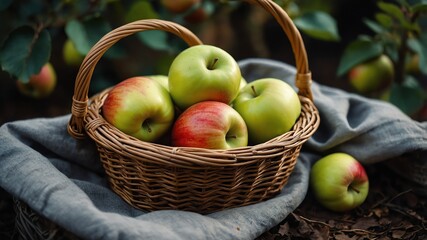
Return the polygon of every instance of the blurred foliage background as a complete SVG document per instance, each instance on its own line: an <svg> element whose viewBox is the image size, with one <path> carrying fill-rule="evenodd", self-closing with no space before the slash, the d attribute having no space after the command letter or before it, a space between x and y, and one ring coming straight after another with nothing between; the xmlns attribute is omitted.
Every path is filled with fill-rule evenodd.
<svg viewBox="0 0 427 240"><path fill-rule="evenodd" d="M235 0L161 0L157 1L143 0L91 0L87 1L69 0L2 0L0 7L0 124L22 118L49 117L70 113L71 101L74 89L74 80L83 57L102 36L113 29L129 22L141 19L156 18L174 21L190 29L205 43L221 47L238 60L254 57L273 59L294 65L293 54L286 36L272 16L257 5ZM305 43L314 80L319 83L391 102L415 119L422 121L427 119L426 97L427 51L426 19L427 1L423 0L366 1L348 0L274 0L287 12L301 32ZM96 67L91 83L90 94L96 93L128 77L138 75L167 74L169 65L175 56L187 46L179 38L160 31L147 31L123 39L114 45L103 57ZM392 59L395 76L392 82L379 91L371 92L358 92L350 83L348 76L349 69L385 53ZM46 98L36 99L21 94L17 87L17 82L28 83L31 76L39 72L42 66L47 62L51 63L56 71L57 83L53 92ZM410 60L410 56L418 56L414 67L410 72L406 66Z"/></svg>

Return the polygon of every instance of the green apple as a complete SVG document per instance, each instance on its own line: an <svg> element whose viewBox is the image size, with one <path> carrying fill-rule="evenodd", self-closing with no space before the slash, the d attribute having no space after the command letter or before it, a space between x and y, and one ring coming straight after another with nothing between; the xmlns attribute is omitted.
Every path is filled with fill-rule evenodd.
<svg viewBox="0 0 427 240"><path fill-rule="evenodd" d="M361 93L367 93L382 90L380 89L385 88L391 84L393 80L394 76L394 66L392 61L388 56L383 54L375 58L357 65L349 71L348 76L350 83L355 90Z"/></svg>
<svg viewBox="0 0 427 240"><path fill-rule="evenodd" d="M310 174L310 185L315 197L321 205L333 211L340 212L349 211L361 205L367 197L369 190L369 182L367 174L362 164L349 154L343 153L333 153L318 160L312 167Z"/></svg>
<svg viewBox="0 0 427 240"><path fill-rule="evenodd" d="M157 82L167 90L169 91L168 80L168 76L164 75L148 75L150 76L145 76L152 79L156 81Z"/></svg>
<svg viewBox="0 0 427 240"><path fill-rule="evenodd" d="M81 64L84 58L84 55L79 52L78 51L75 46L73 42L69 39L67 39L63 46L63 57L66 64L72 66L77 66Z"/></svg>
<svg viewBox="0 0 427 240"><path fill-rule="evenodd" d="M240 90L245 86L247 85L247 83L246 79L242 76L239 87L239 91Z"/></svg>
<svg viewBox="0 0 427 240"><path fill-rule="evenodd" d="M160 2L162 6L172 13L182 13L188 10L196 4L198 4L202 1L200 0L161 0Z"/></svg>
<svg viewBox="0 0 427 240"><path fill-rule="evenodd" d="M213 149L226 149L247 146L248 140L248 134L246 125L242 117L231 107L225 103L214 101L204 101L195 104L186 109L178 118L175 122L172 129L172 145L182 147L193 147Z"/></svg>
<svg viewBox="0 0 427 240"><path fill-rule="evenodd" d="M197 45L186 49L176 56L171 65L169 71L169 87L170 93L176 105L183 110L198 102L205 101L217 101L229 104L237 96L241 80L241 73L238 65L234 58L223 49L209 45Z"/></svg>
<svg viewBox="0 0 427 240"><path fill-rule="evenodd" d="M157 140L171 128L174 118L174 105L167 90L154 80L150 78L142 77L133 77L125 80L114 86L109 92L102 106L102 114L107 121L123 132L138 139L149 142L153 142Z"/></svg>
<svg viewBox="0 0 427 240"><path fill-rule="evenodd" d="M420 64L420 58L418 54L411 54L407 59L407 60L405 63L405 71L410 74L414 74L416 75L421 73Z"/></svg>
<svg viewBox="0 0 427 240"><path fill-rule="evenodd" d="M52 65L52 64L48 62L43 66L38 74L32 75L29 79L29 81L25 83L21 80L17 80L17 88L23 95L37 99L48 97L54 90L56 86L57 82L57 78L55 70Z"/></svg>
<svg viewBox="0 0 427 240"><path fill-rule="evenodd" d="M265 142L273 138L285 133L291 129L297 120L301 112L301 104L298 96L295 90L287 83L278 79L272 78L263 78L251 82L241 89L239 94L232 103L233 108L242 116L246 123L248 128L249 140L250 144L256 144Z"/></svg>

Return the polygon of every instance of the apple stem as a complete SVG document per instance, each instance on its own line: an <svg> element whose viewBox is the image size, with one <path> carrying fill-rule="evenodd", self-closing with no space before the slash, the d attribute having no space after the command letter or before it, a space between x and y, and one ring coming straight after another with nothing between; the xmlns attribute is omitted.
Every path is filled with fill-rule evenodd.
<svg viewBox="0 0 427 240"><path fill-rule="evenodd" d="M255 96L258 96L257 91L256 93L255 86L253 85L251 85L251 88Z"/></svg>
<svg viewBox="0 0 427 240"><path fill-rule="evenodd" d="M218 62L219 58L214 58L213 61L208 67L209 70L213 70L215 66L216 63Z"/></svg>
<svg viewBox="0 0 427 240"><path fill-rule="evenodd" d="M349 185L349 188L357 193L360 193L360 190L359 190L353 186L351 185Z"/></svg>

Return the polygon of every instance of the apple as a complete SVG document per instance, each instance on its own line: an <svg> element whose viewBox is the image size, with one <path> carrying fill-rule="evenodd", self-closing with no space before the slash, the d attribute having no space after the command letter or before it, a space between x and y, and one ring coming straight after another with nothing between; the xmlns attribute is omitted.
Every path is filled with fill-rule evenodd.
<svg viewBox="0 0 427 240"><path fill-rule="evenodd" d="M164 75L148 75L150 76L145 76L152 79L156 81L167 90L169 91L168 80L168 76Z"/></svg>
<svg viewBox="0 0 427 240"><path fill-rule="evenodd" d="M405 71L410 74L414 74L417 75L421 73L420 64L420 58L418 54L411 54L407 59L407 60L405 63Z"/></svg>
<svg viewBox="0 0 427 240"><path fill-rule="evenodd" d="M39 73L34 75L30 76L29 81L25 83L21 80L17 80L17 88L23 95L37 99L48 97L52 93L56 86L57 80L56 72L51 63L49 62L43 65Z"/></svg>
<svg viewBox="0 0 427 240"><path fill-rule="evenodd" d="M350 83L355 90L361 93L365 93L374 92L385 88L391 84L393 80L394 76L394 67L393 63L387 55L383 54L380 56L357 65L349 71L348 76Z"/></svg>
<svg viewBox="0 0 427 240"><path fill-rule="evenodd" d="M238 95L241 78L241 73L238 65L234 58L223 49L209 45L198 45L187 48L175 57L171 64L168 75L169 79L169 88L172 98L177 106L183 110L198 102L205 101L217 101L229 104Z"/></svg>
<svg viewBox="0 0 427 240"><path fill-rule="evenodd" d="M212 149L227 149L247 146L248 140L248 134L246 125L242 117L231 107L225 103L214 101L205 101L194 104L187 109L177 118L172 129L172 145L180 147L194 147Z"/></svg>
<svg viewBox="0 0 427 240"><path fill-rule="evenodd" d="M182 13L188 10L196 4L198 4L202 1L200 0L161 0L160 2L162 6L172 13Z"/></svg>
<svg viewBox="0 0 427 240"><path fill-rule="evenodd" d="M245 86L247 85L247 82L245 78L243 77L242 77L240 82L239 89L240 90Z"/></svg>
<svg viewBox="0 0 427 240"><path fill-rule="evenodd" d="M184 20L189 23L198 23L202 22L207 19L210 15L205 9L201 6L190 13L184 17Z"/></svg>
<svg viewBox="0 0 427 240"><path fill-rule="evenodd" d="M102 113L105 119L119 130L129 135L148 142L154 142L169 130L173 123L174 117L174 105L167 90L154 80L146 77L131 77L115 85L109 92L102 106Z"/></svg>
<svg viewBox="0 0 427 240"><path fill-rule="evenodd" d="M232 104L233 108L242 116L245 121L248 128L249 142L252 144L262 143L287 132L293 127L301 112L301 104L298 96L295 90L287 83L278 79L272 78L262 78L251 82L242 88Z"/></svg>
<svg viewBox="0 0 427 240"><path fill-rule="evenodd" d="M84 58L84 55L79 52L78 51L75 46L73 42L69 39L67 39L64 44L63 47L63 57L66 64L72 66L77 66L81 64Z"/></svg>
<svg viewBox="0 0 427 240"><path fill-rule="evenodd" d="M189 23L194 24L200 23L204 21L210 17L213 13L215 10L215 6L212 2L208 1L203 1L203 3L201 4L193 5L194 7L189 11L187 11L185 17L184 15L184 20Z"/></svg>
<svg viewBox="0 0 427 240"><path fill-rule="evenodd" d="M361 205L367 197L369 190L369 182L367 174L362 164L349 154L348 153L336 153L330 154L318 160L312 167L310 174L310 183L312 191L319 203L328 209L337 212L344 212L349 211Z"/></svg>

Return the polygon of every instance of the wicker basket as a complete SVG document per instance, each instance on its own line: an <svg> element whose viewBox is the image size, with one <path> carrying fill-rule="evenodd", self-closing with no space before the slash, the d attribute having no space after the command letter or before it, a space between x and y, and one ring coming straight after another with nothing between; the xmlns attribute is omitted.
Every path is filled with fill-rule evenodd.
<svg viewBox="0 0 427 240"><path fill-rule="evenodd" d="M295 166L301 147L313 134L319 125L319 114L313 103L310 86L311 77L304 45L301 36L292 21L280 6L269 0L249 1L257 4L272 14L285 32L291 44L294 53L297 71L296 81L302 106L302 112L292 130L267 142L253 146L242 147L229 150L213 150L197 148L182 148L144 142L123 133L103 119L100 109L110 89L107 89L88 100L88 90L92 74L97 63L105 52L116 42L129 35L146 30L162 30L172 33L181 38L190 46L202 44L196 36L185 28L172 22L160 20L141 20L124 25L108 33L93 46L81 65L76 80L72 108L72 114L68 127L69 133L76 138L83 138L86 134L96 142L100 157L112 189L127 202L136 208L148 211L166 209L176 209L207 213L234 207L248 205L265 200L279 193L286 183Z"/></svg>
<svg viewBox="0 0 427 240"><path fill-rule="evenodd" d="M80 239L72 233L67 231L59 226L53 222L45 218L37 213L26 204L22 201L16 198L13 198L14 204L14 210L16 215L15 220L15 234L13 239L38 240L52 239L75 240Z"/></svg>

